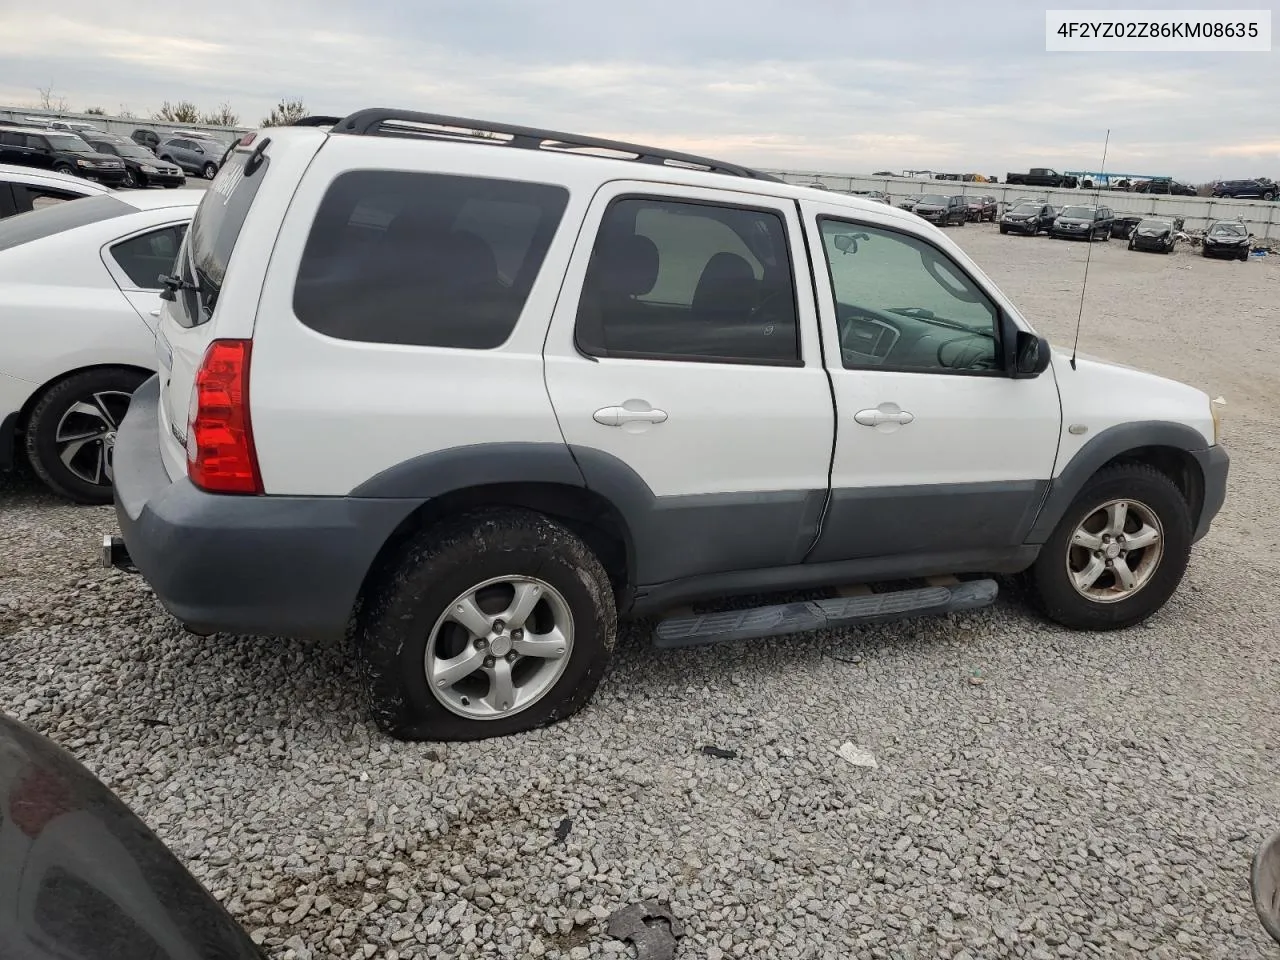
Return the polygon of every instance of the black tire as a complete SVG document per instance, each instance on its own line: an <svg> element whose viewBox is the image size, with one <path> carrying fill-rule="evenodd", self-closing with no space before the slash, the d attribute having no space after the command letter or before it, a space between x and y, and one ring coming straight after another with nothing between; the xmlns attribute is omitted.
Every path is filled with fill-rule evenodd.
<svg viewBox="0 0 1280 960"><path fill-rule="evenodd" d="M131 169L126 168L124 186L131 188L138 188L146 185L140 180L138 175Z"/></svg>
<svg viewBox="0 0 1280 960"><path fill-rule="evenodd" d="M1101 239L1105 242L1109 242L1110 238L1110 230L1106 228L1102 233Z"/></svg>
<svg viewBox="0 0 1280 960"><path fill-rule="evenodd" d="M207 162L202 169L202 175L204 179L211 180L215 177L218 171L217 165L211 162Z"/></svg>
<svg viewBox="0 0 1280 960"><path fill-rule="evenodd" d="M1135 246L1132 240L1130 240L1127 246L1128 250L1132 251L1135 250Z"/></svg>
<svg viewBox="0 0 1280 960"><path fill-rule="evenodd" d="M1239 259L1243 262L1247 262L1249 255L1248 251L1244 251L1239 255Z"/></svg>
<svg viewBox="0 0 1280 960"><path fill-rule="evenodd" d="M1006 234L1009 232L1007 227L1002 224L999 228L1000 234Z"/></svg>
<svg viewBox="0 0 1280 960"><path fill-rule="evenodd" d="M1142 622L1160 609L1179 586L1185 571L1191 548L1193 530L1190 509L1180 490L1168 476L1144 464L1122 464L1099 471L1087 482L1041 550L1030 574L1047 617L1071 629L1098 630L1122 629ZM1127 598L1102 603L1081 595L1070 580L1066 564L1070 542L1078 526L1103 505L1116 499L1133 500L1145 505L1154 513L1163 529L1163 552L1145 584Z"/></svg>
<svg viewBox="0 0 1280 960"><path fill-rule="evenodd" d="M595 555L573 532L544 516L527 510L489 509L444 522L413 541L366 600L358 620L357 642L373 719L385 733L402 740L467 741L519 733L564 720L586 705L602 678L617 637L617 619L610 579ZM476 719L454 712L435 696L428 682L424 665L429 637L448 606L478 585L496 577L535 575L562 595L572 617L573 635L567 666L541 697L514 714L493 719Z"/></svg>
<svg viewBox="0 0 1280 960"><path fill-rule="evenodd" d="M1209 258L1209 254L1206 248L1202 247L1201 250L1201 254L1203 258Z"/></svg>
<svg viewBox="0 0 1280 960"><path fill-rule="evenodd" d="M1275 199L1276 195L1275 191L1268 191L1262 194L1262 199L1266 201L1271 201Z"/></svg>
<svg viewBox="0 0 1280 960"><path fill-rule="evenodd" d="M78 176L77 171L73 167L65 163L54 166L54 172L69 176Z"/></svg>
<svg viewBox="0 0 1280 960"><path fill-rule="evenodd" d="M167 189L176 189L184 184L178 183L165 183L164 186Z"/></svg>
<svg viewBox="0 0 1280 960"><path fill-rule="evenodd" d="M93 417L73 412L72 408L79 403L88 403L102 413L98 418L104 424L111 420L117 426L128 406L128 398L148 376L135 370L116 368L100 368L78 372L55 384L40 397L27 420L25 438L27 456L36 474L53 491L76 502L86 504L109 504L112 500L112 486L103 469L104 483L92 483L86 478L95 475L97 443L92 441L83 445L69 466L62 461L59 434L60 425L64 431L63 436L77 436L100 426ZM110 440L103 436L104 467L109 461L114 445L114 429L110 429Z"/></svg>

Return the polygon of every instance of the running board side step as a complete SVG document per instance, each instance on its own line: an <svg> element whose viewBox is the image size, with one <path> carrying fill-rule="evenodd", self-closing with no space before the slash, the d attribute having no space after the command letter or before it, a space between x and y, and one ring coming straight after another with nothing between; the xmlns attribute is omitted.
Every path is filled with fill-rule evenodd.
<svg viewBox="0 0 1280 960"><path fill-rule="evenodd" d="M883 593L772 605L717 613L680 615L663 620L655 627L653 642L656 647L669 649L701 646L730 641L762 638L841 627L881 623L923 616L933 616L978 609L990 605L996 598L999 588L994 580L982 579L945 586L933 586Z"/></svg>

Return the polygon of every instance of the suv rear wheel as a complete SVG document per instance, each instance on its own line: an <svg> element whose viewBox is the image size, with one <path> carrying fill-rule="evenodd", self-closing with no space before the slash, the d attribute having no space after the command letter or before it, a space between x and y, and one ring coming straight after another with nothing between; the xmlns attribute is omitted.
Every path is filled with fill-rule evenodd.
<svg viewBox="0 0 1280 960"><path fill-rule="evenodd" d="M374 719L382 730L399 739L450 741L474 740L526 731L567 718L588 702L603 674L616 639L616 612L610 579L594 554L574 533L542 515L525 510L487 510L433 527L408 547L398 566L373 588L359 619L358 644Z"/></svg>
<svg viewBox="0 0 1280 960"><path fill-rule="evenodd" d="M212 180L216 176L218 169L214 163L209 162L204 165L202 172L204 179Z"/></svg>
<svg viewBox="0 0 1280 960"><path fill-rule="evenodd" d="M1171 478L1146 465L1130 464L1103 469L1087 483L1044 546L1031 572L1034 583L1049 618L1076 629L1106 630L1121 629L1143 621L1161 608L1177 588L1185 571L1192 543L1192 521L1188 504Z"/></svg>
<svg viewBox="0 0 1280 960"><path fill-rule="evenodd" d="M116 432L127 411L132 394L148 376L129 369L101 368L79 372L55 384L42 395L32 410L25 429L28 458L40 479L54 491L79 503L106 504L112 501L113 458Z"/></svg>

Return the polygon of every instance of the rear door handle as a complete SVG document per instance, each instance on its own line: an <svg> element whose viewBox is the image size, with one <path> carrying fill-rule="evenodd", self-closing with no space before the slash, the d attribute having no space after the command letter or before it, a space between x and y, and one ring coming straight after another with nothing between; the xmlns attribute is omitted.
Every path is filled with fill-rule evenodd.
<svg viewBox="0 0 1280 960"><path fill-rule="evenodd" d="M604 407L594 412L593 418L596 422L608 426L620 426L630 423L662 423L668 419L667 412L652 408L645 404L643 409L634 409L621 405Z"/></svg>
<svg viewBox="0 0 1280 960"><path fill-rule="evenodd" d="M914 415L906 411L889 412L873 408L857 412L854 416L855 421L859 424L872 427L887 423L908 424L914 420Z"/></svg>

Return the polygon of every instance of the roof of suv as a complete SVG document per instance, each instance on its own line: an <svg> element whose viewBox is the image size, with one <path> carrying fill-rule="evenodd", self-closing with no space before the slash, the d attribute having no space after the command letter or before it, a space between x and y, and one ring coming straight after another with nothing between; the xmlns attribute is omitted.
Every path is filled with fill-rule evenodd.
<svg viewBox="0 0 1280 960"><path fill-rule="evenodd" d="M293 127L272 127L270 137L313 136L319 131L328 137L354 136L418 141L422 149L475 150L506 148L540 156L536 163L572 164L574 169L595 169L603 180L632 179L720 188L793 200L819 199L824 203L891 216L916 226L920 221L912 215L867 198L791 184L739 164L639 144L481 120L374 107L343 117L309 117ZM248 145L236 144L232 149L253 151L260 141L247 136Z"/></svg>

